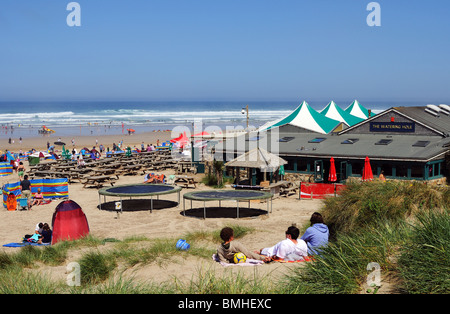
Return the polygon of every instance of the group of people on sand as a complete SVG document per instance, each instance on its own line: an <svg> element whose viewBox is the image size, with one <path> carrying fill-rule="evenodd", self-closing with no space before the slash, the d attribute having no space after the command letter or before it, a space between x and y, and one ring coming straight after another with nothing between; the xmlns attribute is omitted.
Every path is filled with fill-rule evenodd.
<svg viewBox="0 0 450 314"><path fill-rule="evenodd" d="M240 243L234 240L234 232L232 228L226 227L221 230L220 236L223 242L217 249L217 254L219 261L227 263L233 263L234 254L238 253L242 253L248 258L259 260L266 262L277 261L301 261L308 257L320 254L322 248L328 245L329 232L328 228L324 223L322 215L317 212L312 214L310 221L311 225L299 239L300 232L298 228L294 226L289 226L285 233L286 238L273 246L264 248L258 251L252 252Z"/></svg>
<svg viewBox="0 0 450 314"><path fill-rule="evenodd" d="M41 188L38 188L36 194L35 192L34 197L32 197L31 188L31 183L29 179L28 180L28 175L24 175L24 179L20 181L19 189L20 188L22 196L27 199L27 205L29 210L33 206L40 205L43 203L44 199L43 192L42 194Z"/></svg>
<svg viewBox="0 0 450 314"><path fill-rule="evenodd" d="M47 244L51 243L52 239L52 231L49 226L48 223L43 223L41 222L36 225L35 229L34 234L30 235L25 235L23 239L24 242L36 243L41 244Z"/></svg>

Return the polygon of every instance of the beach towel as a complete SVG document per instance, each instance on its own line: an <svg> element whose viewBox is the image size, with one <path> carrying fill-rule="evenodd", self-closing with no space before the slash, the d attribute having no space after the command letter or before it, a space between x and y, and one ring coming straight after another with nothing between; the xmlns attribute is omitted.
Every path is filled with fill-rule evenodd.
<svg viewBox="0 0 450 314"><path fill-rule="evenodd" d="M14 247L14 248L18 247L22 247L30 245L33 246L47 246L51 244L52 243L41 243L43 244L28 242L11 242L13 243L4 244L3 247Z"/></svg>
<svg viewBox="0 0 450 314"><path fill-rule="evenodd" d="M220 264L225 267L234 266L256 266L264 264L264 261L247 258L246 262L244 263L234 264L236 263L231 263L221 262L217 255L218 254L214 254L213 253L212 258L215 262L221 263Z"/></svg>
<svg viewBox="0 0 450 314"><path fill-rule="evenodd" d="M293 263L306 262L313 261L313 258L310 256L305 256L307 257L302 258L304 259L291 261L283 260L274 260L274 261L282 263Z"/></svg>

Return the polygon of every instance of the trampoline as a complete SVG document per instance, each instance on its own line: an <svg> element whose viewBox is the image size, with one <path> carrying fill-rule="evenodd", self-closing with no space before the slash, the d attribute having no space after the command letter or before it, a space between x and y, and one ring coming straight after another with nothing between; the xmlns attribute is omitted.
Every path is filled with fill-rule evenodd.
<svg viewBox="0 0 450 314"><path fill-rule="evenodd" d="M206 202L211 201L219 201L219 208L221 208L221 201L235 201L237 205L236 208L236 215L238 219L240 217L239 212L240 212L239 201L248 201L248 209L250 209L250 204L251 200L267 200L267 210L266 214L270 213L269 212L269 199L270 201L270 212L272 212L272 200L273 194L268 192L252 190L210 190L206 191L200 191L187 193L183 195L183 215L185 215L186 217L185 200L190 200L191 204L191 211L192 209L192 201L203 201L203 218L206 219Z"/></svg>
<svg viewBox="0 0 450 314"><path fill-rule="evenodd" d="M154 198L159 201L159 196L168 194L177 193L178 195L178 199L177 206L180 202L180 195L181 187L163 184L129 184L103 188L99 190L99 210L114 210L121 213L128 210L134 210L132 209L124 209L125 197L130 199L140 197L150 196L149 210L152 212L154 208ZM106 196L116 197L120 197L120 202L114 202L114 209L108 208L102 208L101 199L102 194L106 205ZM139 199L129 203L135 206L139 203L146 205L145 199ZM143 209L148 211L148 208Z"/></svg>

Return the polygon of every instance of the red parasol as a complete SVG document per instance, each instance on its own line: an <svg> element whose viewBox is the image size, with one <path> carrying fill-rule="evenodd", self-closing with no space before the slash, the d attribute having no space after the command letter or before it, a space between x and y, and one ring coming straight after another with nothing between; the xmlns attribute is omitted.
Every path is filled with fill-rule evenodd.
<svg viewBox="0 0 450 314"><path fill-rule="evenodd" d="M336 170L335 166L335 162L333 157L331 157L330 162L330 169L329 174L328 181L332 182L336 182L337 180Z"/></svg>
<svg viewBox="0 0 450 314"><path fill-rule="evenodd" d="M370 181L373 179L373 175L370 163L369 157L367 156L366 156L363 170L362 179L364 181Z"/></svg>

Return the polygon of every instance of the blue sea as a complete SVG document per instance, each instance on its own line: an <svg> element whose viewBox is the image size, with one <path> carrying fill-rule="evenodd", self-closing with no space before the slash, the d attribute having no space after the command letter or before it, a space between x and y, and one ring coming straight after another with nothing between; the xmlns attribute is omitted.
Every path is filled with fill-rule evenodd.
<svg viewBox="0 0 450 314"><path fill-rule="evenodd" d="M170 130L177 126L191 126L196 121L201 121L203 127L214 126L224 130L226 126L246 126L246 115L241 112L248 104L249 110L249 125L255 127L262 125L267 122L283 117L293 111L302 101L262 101L258 102L236 101L174 101L128 102L124 101L118 102L83 101L77 102L60 102L0 102L0 123L1 127L0 138L14 137L15 138L40 136L37 130L44 125L49 128L55 130L58 136L91 135L111 135L123 133L126 129L131 128L138 132L146 132L162 130ZM360 100L360 104L376 113L394 106L427 105L423 103L364 102ZM315 110L322 110L330 101L307 101ZM343 110L351 104L352 100L340 102L335 101Z"/></svg>

